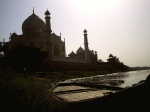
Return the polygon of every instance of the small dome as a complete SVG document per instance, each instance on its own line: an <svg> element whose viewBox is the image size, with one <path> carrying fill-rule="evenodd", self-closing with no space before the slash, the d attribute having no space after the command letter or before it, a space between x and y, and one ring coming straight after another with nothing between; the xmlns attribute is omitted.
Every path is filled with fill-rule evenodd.
<svg viewBox="0 0 150 112"><path fill-rule="evenodd" d="M85 35L86 33L87 35L87 30L86 29L83 31Z"/></svg>
<svg viewBox="0 0 150 112"><path fill-rule="evenodd" d="M50 12L47 10L45 13L45 15L50 15Z"/></svg>
<svg viewBox="0 0 150 112"><path fill-rule="evenodd" d="M23 33L27 33L34 32L35 29L42 29L40 30L45 31L45 28L46 26L43 20L38 17L38 16L33 13L33 14L26 19L23 23L22 25L22 29Z"/></svg>
<svg viewBox="0 0 150 112"><path fill-rule="evenodd" d="M11 36L12 37L16 37L18 35L14 32Z"/></svg>
<svg viewBox="0 0 150 112"><path fill-rule="evenodd" d="M68 56L70 56L70 57L75 55L76 54L72 51Z"/></svg>
<svg viewBox="0 0 150 112"><path fill-rule="evenodd" d="M84 49L80 47L76 52L76 54L80 54L84 53Z"/></svg>

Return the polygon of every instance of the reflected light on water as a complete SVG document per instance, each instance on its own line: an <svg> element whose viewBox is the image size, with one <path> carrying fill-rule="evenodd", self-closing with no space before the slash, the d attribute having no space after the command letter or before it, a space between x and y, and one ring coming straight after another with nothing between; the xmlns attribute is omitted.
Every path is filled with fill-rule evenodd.
<svg viewBox="0 0 150 112"><path fill-rule="evenodd" d="M132 86L132 85L137 83L143 80L145 80L150 73L150 70L141 70L137 71L127 72L126 76L127 75L128 76L124 78L124 83L120 86L123 87Z"/></svg>
<svg viewBox="0 0 150 112"><path fill-rule="evenodd" d="M108 85L122 87L127 87L132 86L132 85L137 83L143 80L145 80L150 73L150 70L138 70L138 71L122 72L110 74L103 75L99 75L91 77L79 78L66 80L65 82L71 82L80 83L89 84L98 85L96 84Z"/></svg>

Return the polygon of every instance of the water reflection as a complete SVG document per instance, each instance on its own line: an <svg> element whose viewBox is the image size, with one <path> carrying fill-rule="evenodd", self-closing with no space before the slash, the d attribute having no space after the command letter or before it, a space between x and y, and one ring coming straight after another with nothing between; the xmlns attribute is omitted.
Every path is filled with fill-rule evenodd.
<svg viewBox="0 0 150 112"><path fill-rule="evenodd" d="M143 80L145 80L150 73L150 70L138 70L140 71L128 72L127 78L126 76L123 80L124 80L124 82L121 86L120 84L121 87L132 86L132 85L137 83Z"/></svg>
<svg viewBox="0 0 150 112"><path fill-rule="evenodd" d="M78 83L91 84L95 85L99 84L108 85L115 86L124 87L131 86L136 83L137 83L142 80L145 80L148 75L150 74L150 70L139 70L139 71L123 72L116 73L104 75L99 75L91 77L81 78L79 78L67 80L64 82L74 82Z"/></svg>

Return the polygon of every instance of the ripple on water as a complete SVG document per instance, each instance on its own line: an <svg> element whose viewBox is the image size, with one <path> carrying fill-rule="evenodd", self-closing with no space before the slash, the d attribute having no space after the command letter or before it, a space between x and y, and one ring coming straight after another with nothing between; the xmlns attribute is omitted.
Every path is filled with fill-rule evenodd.
<svg viewBox="0 0 150 112"><path fill-rule="evenodd" d="M108 85L115 86L124 87L131 86L136 83L137 83L142 80L145 80L148 75L150 74L150 70L139 70L137 71L124 72L112 73L114 74L99 75L90 77L78 78L66 80L65 82L71 82L80 83L93 84L98 85L96 84Z"/></svg>

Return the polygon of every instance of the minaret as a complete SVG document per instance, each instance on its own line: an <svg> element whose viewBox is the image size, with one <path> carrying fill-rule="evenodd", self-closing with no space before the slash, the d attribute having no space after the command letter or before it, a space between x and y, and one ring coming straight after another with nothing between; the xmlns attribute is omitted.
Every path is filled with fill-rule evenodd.
<svg viewBox="0 0 150 112"><path fill-rule="evenodd" d="M51 25L50 21L51 17L50 16L50 12L47 10L45 13L46 29L45 30L46 39L47 43L49 40L49 45L46 45L46 50L48 51L48 55L52 58L49 60L52 60L53 52L52 45L53 47L52 43L51 36L52 29L51 31Z"/></svg>
<svg viewBox="0 0 150 112"><path fill-rule="evenodd" d="M46 26L46 30L47 32L51 32L51 25L50 21L51 17L50 16L50 12L47 10L45 13Z"/></svg>
<svg viewBox="0 0 150 112"><path fill-rule="evenodd" d="M88 36L87 31L86 29L82 32L84 32L84 41L85 53L85 59L89 64L90 62L89 53L88 42L87 34Z"/></svg>

